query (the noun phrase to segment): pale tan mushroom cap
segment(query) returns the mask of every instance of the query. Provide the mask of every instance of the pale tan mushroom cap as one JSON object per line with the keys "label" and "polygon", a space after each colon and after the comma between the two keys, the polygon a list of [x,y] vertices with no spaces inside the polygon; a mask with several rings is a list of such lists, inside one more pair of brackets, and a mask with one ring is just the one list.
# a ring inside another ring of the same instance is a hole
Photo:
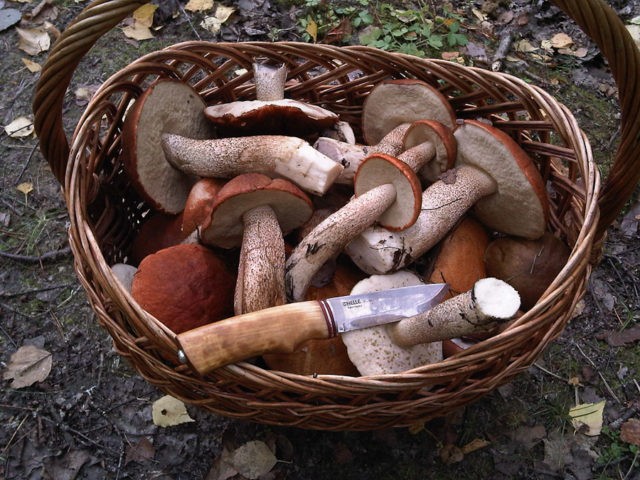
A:
{"label": "pale tan mushroom cap", "polygon": [[244,230],[242,217],[244,213],[256,207],[267,205],[271,207],[276,215],[282,231],[285,235],[303,224],[310,218],[313,211],[313,205],[308,196],[292,183],[283,179],[272,179],[264,174],[250,173],[237,176],[228,182],[220,191],[215,201],[210,225],[202,234],[202,243],[218,246],[224,248],[232,248],[241,245]]}
{"label": "pale tan mushroom cap", "polygon": [[466,120],[453,132],[458,144],[458,153],[456,165],[468,165],[478,168],[494,179],[497,191],[477,202],[474,207],[475,215],[488,227],[503,233],[534,239],[543,236],[549,215],[549,208],[544,181],[533,161],[515,140],[500,130],[485,123],[473,120]]}
{"label": "pale tan mushroom cap", "polygon": [[457,143],[451,128],[438,121],[432,120],[419,120],[411,124],[404,137],[404,151],[421,144],[427,142],[431,143],[435,149],[435,158],[430,161],[418,172],[420,177],[432,183],[438,180],[440,175],[454,166],[457,154]]}
{"label": "pale tan mushroom cap", "polygon": [[382,154],[375,154],[366,158],[361,164],[354,179],[354,190],[356,197],[383,184],[393,184],[396,190],[396,198],[393,204],[377,219],[377,223],[390,230],[403,230],[414,224],[421,210],[422,192],[420,183],[415,173],[408,165],[394,157]]}
{"label": "pale tan mushroom cap", "polygon": [[175,168],[166,161],[161,144],[161,136],[165,133],[172,133],[196,139],[211,138],[213,130],[203,115],[205,103],[194,89],[185,83],[175,80],[162,80],[149,87],[137,100],[126,116],[122,135],[124,166],[137,191],[153,208],[161,212],[175,214],[181,212],[195,178],[186,174]]}
{"label": "pale tan mushroom cap", "polygon": [[377,144],[386,134],[400,124],[419,120],[430,119],[438,121],[451,128],[455,126],[456,117],[453,109],[445,96],[435,88],[420,80],[404,79],[384,82],[374,87],[365,100],[363,107],[363,134],[367,143],[373,145]]}
{"label": "pale tan mushroom cap", "polygon": [[[442,346],[440,342],[418,345],[406,348],[395,345],[387,331],[387,326],[383,325],[344,333],[342,337],[343,342],[347,348],[349,357],[360,373],[365,376],[398,373],[442,360]],[[398,288],[422,284],[420,277],[408,271],[400,271],[389,275],[374,275],[356,284],[350,294],[357,294],[378,291],[390,288]]]}

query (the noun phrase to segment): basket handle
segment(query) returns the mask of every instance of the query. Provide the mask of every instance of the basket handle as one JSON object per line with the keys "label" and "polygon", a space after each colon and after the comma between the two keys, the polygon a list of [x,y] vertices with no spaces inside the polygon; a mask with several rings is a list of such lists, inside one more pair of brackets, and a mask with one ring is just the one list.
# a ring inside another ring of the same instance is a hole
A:
{"label": "basket handle", "polygon": [[[621,141],[614,161],[599,200],[601,214],[595,240],[603,238],[607,228],[616,218],[632,195],[640,177],[640,109],[640,52],[615,11],[601,0],[552,0],[594,40],[607,60],[618,87],[621,110]],[[50,164],[55,177],[63,184],[69,150],[69,145],[63,126],[62,110],[64,97],[74,71],[80,61],[97,40],[137,8],[147,2],[143,0],[96,0],[84,9],[65,30],[54,46],[43,68],[40,79],[36,87],[33,107],[35,116],[34,123],[43,155]]]}

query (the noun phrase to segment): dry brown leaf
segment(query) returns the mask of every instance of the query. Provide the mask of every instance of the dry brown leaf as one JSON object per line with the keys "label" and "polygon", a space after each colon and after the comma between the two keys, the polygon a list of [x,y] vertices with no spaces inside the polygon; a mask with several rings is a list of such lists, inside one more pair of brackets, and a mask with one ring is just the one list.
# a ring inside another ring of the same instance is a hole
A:
{"label": "dry brown leaf", "polygon": [[637,342],[640,340],[640,325],[636,325],[621,331],[610,331],[606,333],[605,340],[610,346],[614,346],[618,347]]}
{"label": "dry brown leaf", "polygon": [[529,41],[525,40],[521,40],[517,42],[516,42],[514,46],[516,51],[526,53],[536,51],[538,50],[538,48],[531,44]]}
{"label": "dry brown leaf", "polygon": [[227,7],[222,5],[218,5],[215,12],[214,16],[208,16],[204,18],[200,25],[203,28],[214,34],[216,34],[220,31],[221,27],[230,17],[235,11],[235,9],[231,7]]}
{"label": "dry brown leaf", "polygon": [[624,423],[621,427],[620,436],[621,440],[631,444],[640,446],[640,419],[635,418],[631,418]]}
{"label": "dry brown leaf", "polygon": [[161,427],[166,427],[178,425],[195,421],[189,415],[183,402],[169,395],[166,395],[154,402],[152,406],[152,413],[153,423]]}
{"label": "dry brown leaf", "polygon": [[152,443],[145,437],[143,437],[137,442],[129,445],[126,451],[125,464],[126,465],[133,461],[139,463],[144,463],[149,460],[153,459],[155,455],[155,449]]}
{"label": "dry brown leaf", "polygon": [[564,33],[557,33],[550,39],[550,43],[552,47],[557,49],[568,48],[574,43],[571,37]]}
{"label": "dry brown leaf", "polygon": [[27,58],[21,58],[22,61],[25,65],[28,70],[32,73],[36,73],[41,71],[42,67],[41,65],[36,62],[34,62]]}
{"label": "dry brown leaf", "polygon": [[30,55],[34,56],[49,50],[51,43],[49,35],[44,27],[30,28],[26,29],[15,27],[19,37],[19,43],[18,48]]}
{"label": "dry brown leaf", "polygon": [[185,6],[185,10],[193,12],[202,12],[209,11],[213,9],[214,4],[213,0],[189,0]]}
{"label": "dry brown leaf", "polygon": [[13,388],[18,389],[30,386],[35,383],[44,381],[48,376],[51,370],[52,364],[52,357],[50,352],[32,345],[27,345],[20,348],[10,356],[10,360],[2,377],[6,380],[12,379],[11,386]]}
{"label": "dry brown leaf", "polygon": [[230,461],[234,468],[242,475],[250,480],[254,480],[269,472],[277,464],[277,459],[267,444],[261,441],[250,441],[231,452]]}
{"label": "dry brown leaf", "polygon": [[5,131],[7,135],[13,138],[22,138],[30,136],[34,132],[33,121],[25,116],[22,116],[15,119],[10,123],[4,127]]}
{"label": "dry brown leaf", "polygon": [[490,442],[484,439],[479,438],[475,438],[475,439],[468,443],[464,445],[461,449],[463,454],[466,455],[490,445]]}
{"label": "dry brown leaf", "polygon": [[25,195],[27,195],[32,192],[34,187],[32,183],[30,182],[23,182],[16,186],[16,189]]}

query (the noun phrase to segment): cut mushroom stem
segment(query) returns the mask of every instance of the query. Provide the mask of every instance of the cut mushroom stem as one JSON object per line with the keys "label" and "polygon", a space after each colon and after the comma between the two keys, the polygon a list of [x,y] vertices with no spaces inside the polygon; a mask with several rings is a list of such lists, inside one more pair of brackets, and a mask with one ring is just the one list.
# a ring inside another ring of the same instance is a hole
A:
{"label": "cut mushroom stem", "polygon": [[284,88],[288,71],[284,64],[274,65],[258,58],[253,64],[254,79],[256,91],[256,96],[257,100],[266,102],[276,100],[284,99]]}
{"label": "cut mushroom stem", "polygon": [[302,189],[317,195],[324,195],[344,168],[316,150],[308,143],[300,138],[274,135],[223,138],[210,140],[195,140],[177,135],[168,134],[162,136],[162,146],[168,161],[176,168],[186,173],[204,177],[229,178],[245,173],[260,173],[288,178]]}
{"label": "cut mushroom stem", "polygon": [[287,261],[286,286],[288,299],[294,301],[302,301],[313,277],[326,262],[343,250],[347,243],[376,222],[381,222],[389,229],[405,229],[415,222],[420,210],[420,183],[415,173],[405,164],[396,158],[387,156],[371,157],[363,162],[356,175],[354,183],[355,197],[313,229],[295,248]]}
{"label": "cut mushroom stem", "polygon": [[455,131],[458,142],[458,166],[444,174],[441,179],[426,189],[422,196],[422,212],[413,226],[401,232],[396,233],[376,227],[366,230],[345,248],[347,253],[362,270],[368,273],[387,273],[407,266],[434,246],[446,235],[464,214],[472,207],[477,218],[486,226],[500,232],[528,238],[538,238],[544,233],[548,216],[548,205],[543,181],[532,160],[513,140],[501,131],[480,122],[467,121]]}
{"label": "cut mushroom stem", "polygon": [[405,347],[463,336],[486,330],[499,323],[509,320],[515,316],[520,306],[520,297],[517,291],[503,281],[491,277],[482,279],[475,283],[472,289],[443,302],[426,312],[387,326],[388,332],[395,344]]}

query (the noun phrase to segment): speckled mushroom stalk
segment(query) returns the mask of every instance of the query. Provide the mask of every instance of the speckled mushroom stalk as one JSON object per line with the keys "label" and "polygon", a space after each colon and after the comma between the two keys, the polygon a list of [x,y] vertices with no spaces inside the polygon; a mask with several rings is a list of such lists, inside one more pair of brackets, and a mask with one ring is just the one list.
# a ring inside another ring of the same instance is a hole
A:
{"label": "speckled mushroom stalk", "polygon": [[404,229],[413,224],[420,210],[420,183],[414,172],[404,163],[394,157],[378,156],[364,162],[356,174],[355,183],[356,196],[345,205],[316,226],[296,247],[288,258],[286,266],[286,282],[287,298],[291,301],[302,301],[313,277],[326,262],[343,250],[347,243],[376,222],[382,222],[387,228]]}
{"label": "speckled mushroom stalk", "polygon": [[392,232],[376,226],[367,229],[346,247],[345,251],[362,270],[371,274],[387,273],[407,266],[438,243],[466,212],[473,207],[474,215],[488,228],[504,233],[527,238],[538,238],[544,234],[549,210],[544,183],[534,163],[512,138],[495,128],[479,121],[466,121],[454,132],[458,145],[457,166],[426,189],[422,195],[422,211],[414,225],[401,232]]}
{"label": "speckled mushroom stalk", "polygon": [[429,311],[387,326],[388,332],[391,338],[396,345],[405,347],[459,337],[487,330],[496,324],[509,320],[515,316],[520,306],[520,297],[517,291],[504,281],[489,277],[477,281],[471,290],[456,296],[437,305]]}
{"label": "speckled mushroom stalk", "polygon": [[261,173],[273,176],[285,177],[298,185],[302,189],[317,195],[323,195],[329,188],[344,168],[316,150],[307,142],[299,138],[275,135],[261,135],[246,137],[233,137],[208,140],[196,140],[177,135],[168,134],[162,136],[162,146],[166,159],[177,169],[183,172],[204,177],[229,178],[245,173]]}

